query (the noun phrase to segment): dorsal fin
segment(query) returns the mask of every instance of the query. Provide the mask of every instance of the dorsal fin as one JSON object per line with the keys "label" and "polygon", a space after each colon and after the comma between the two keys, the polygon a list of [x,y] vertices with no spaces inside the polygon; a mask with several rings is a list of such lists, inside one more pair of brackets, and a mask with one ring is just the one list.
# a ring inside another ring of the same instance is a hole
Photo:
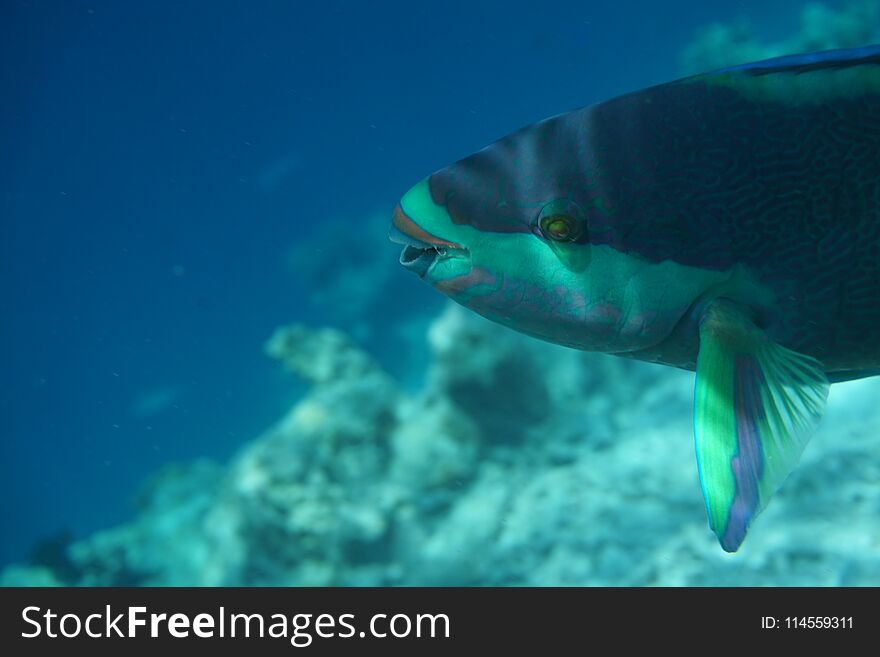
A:
{"label": "dorsal fin", "polygon": [[775,73],[798,73],[826,69],[838,69],[867,64],[873,64],[880,65],[880,45],[871,45],[857,48],[830,50],[811,53],[783,56],[756,62],[729,67],[714,71],[713,74],[739,72],[752,76],[757,76]]}

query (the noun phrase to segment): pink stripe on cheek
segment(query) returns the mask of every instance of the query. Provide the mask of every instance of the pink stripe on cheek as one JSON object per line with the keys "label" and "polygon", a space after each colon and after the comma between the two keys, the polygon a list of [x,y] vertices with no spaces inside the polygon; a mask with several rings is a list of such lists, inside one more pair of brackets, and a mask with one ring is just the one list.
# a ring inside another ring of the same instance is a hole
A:
{"label": "pink stripe on cheek", "polygon": [[590,307],[590,315],[593,320],[601,322],[606,322],[610,324],[615,324],[619,322],[622,314],[620,308],[612,304],[605,302],[597,303]]}
{"label": "pink stripe on cheek", "polygon": [[497,285],[497,278],[493,273],[486,269],[475,267],[466,275],[440,281],[434,284],[435,288],[442,293],[452,297],[467,291],[471,288],[478,285],[483,284],[494,286]]}

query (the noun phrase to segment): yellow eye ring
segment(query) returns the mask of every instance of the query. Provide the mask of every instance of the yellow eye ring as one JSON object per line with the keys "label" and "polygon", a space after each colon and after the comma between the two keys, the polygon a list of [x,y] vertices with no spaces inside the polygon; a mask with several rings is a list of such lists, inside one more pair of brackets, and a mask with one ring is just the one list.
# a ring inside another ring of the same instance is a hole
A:
{"label": "yellow eye ring", "polygon": [[572,199],[555,199],[545,204],[540,211],[533,226],[533,231],[545,240],[558,243],[580,243],[586,241],[587,223],[583,211]]}
{"label": "yellow eye ring", "polygon": [[575,218],[568,215],[560,214],[555,214],[542,217],[540,221],[540,229],[546,239],[558,242],[572,242],[577,240],[580,236],[580,223]]}

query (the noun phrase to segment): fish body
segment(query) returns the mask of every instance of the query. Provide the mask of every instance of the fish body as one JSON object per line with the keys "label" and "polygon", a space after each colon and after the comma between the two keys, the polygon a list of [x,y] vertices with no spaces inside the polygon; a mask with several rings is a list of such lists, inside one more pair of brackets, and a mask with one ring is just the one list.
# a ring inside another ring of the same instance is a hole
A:
{"label": "fish body", "polygon": [[456,301],[493,320],[533,336],[575,348],[607,352],[696,371],[695,428],[698,465],[710,522],[725,550],[737,550],[751,522],[794,465],[822,412],[829,382],[880,373],[880,46],[793,56],[725,69],[646,89],[551,118],[518,131],[421,181],[404,196],[393,215],[392,239],[405,243],[400,262]]}

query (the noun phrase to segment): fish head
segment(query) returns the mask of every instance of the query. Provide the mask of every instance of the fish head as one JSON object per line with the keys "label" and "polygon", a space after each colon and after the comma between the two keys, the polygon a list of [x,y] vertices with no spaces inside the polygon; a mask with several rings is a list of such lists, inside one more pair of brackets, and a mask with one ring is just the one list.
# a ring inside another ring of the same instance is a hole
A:
{"label": "fish head", "polygon": [[389,238],[401,244],[400,264],[454,301],[494,321],[530,335],[561,344],[583,348],[611,350],[614,346],[607,343],[614,318],[610,315],[603,320],[605,325],[589,327],[589,309],[596,315],[614,312],[610,307],[589,307],[588,293],[592,250],[587,237],[586,217],[581,207],[570,198],[554,197],[545,202],[524,207],[500,204],[482,205],[480,195],[467,199],[467,189],[448,190],[448,197],[439,197],[440,185],[448,182],[440,172],[421,181],[405,194],[394,210]]}
{"label": "fish head", "polygon": [[449,298],[489,319],[538,338],[575,348],[616,353],[637,351],[657,344],[667,337],[705,285],[705,277],[684,271],[674,263],[654,263],[634,252],[609,245],[607,235],[616,231],[615,217],[599,192],[603,185],[591,155],[588,120],[582,115],[568,114],[545,121],[522,130],[421,180],[402,197],[393,214],[390,238],[402,245],[400,263]]}

